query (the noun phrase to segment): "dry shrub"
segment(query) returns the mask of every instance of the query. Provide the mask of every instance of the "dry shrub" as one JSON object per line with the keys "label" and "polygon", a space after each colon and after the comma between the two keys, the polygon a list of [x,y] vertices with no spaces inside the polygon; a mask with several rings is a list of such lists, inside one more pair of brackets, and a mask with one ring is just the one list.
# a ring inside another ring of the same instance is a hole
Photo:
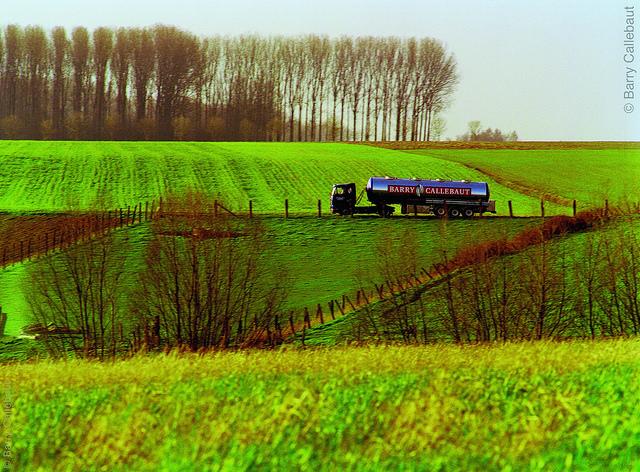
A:
{"label": "dry shrub", "polygon": [[66,247],[77,241],[102,232],[108,228],[116,226],[118,222],[113,216],[111,220],[108,219],[108,213],[87,213],[44,215],[0,215],[0,265],[5,265],[17,262],[28,257],[42,254],[54,248]]}
{"label": "dry shrub", "polygon": [[170,348],[177,347],[197,351],[201,349],[255,346],[274,339],[286,294],[284,275],[271,270],[268,263],[268,246],[263,227],[258,219],[237,218],[223,212],[215,213],[216,202],[201,195],[188,194],[184,200],[172,200],[163,210],[162,217],[153,224],[154,236],[147,251],[147,265],[140,278],[139,290],[132,308],[140,321],[139,340],[143,331],[151,341]]}
{"label": "dry shrub", "polygon": [[541,225],[523,230],[509,240],[503,238],[466,247],[458,251],[454,257],[445,264],[439,267],[440,272],[450,271],[475,264],[484,262],[488,259],[516,253],[530,247],[558,236],[582,231],[599,226],[611,217],[623,213],[617,208],[612,207],[605,216],[605,209],[593,209],[580,212],[574,217],[560,215],[544,219]]}
{"label": "dry shrub", "polygon": [[114,357],[125,344],[124,333],[127,324],[119,305],[124,296],[122,289],[122,278],[125,271],[128,249],[127,236],[121,237],[116,246],[113,235],[109,234],[86,242],[72,245],[63,252],[43,258],[29,267],[27,298],[36,325],[32,328],[40,333],[43,341],[49,352],[56,357],[64,357],[70,351],[79,356],[103,359],[107,357]]}

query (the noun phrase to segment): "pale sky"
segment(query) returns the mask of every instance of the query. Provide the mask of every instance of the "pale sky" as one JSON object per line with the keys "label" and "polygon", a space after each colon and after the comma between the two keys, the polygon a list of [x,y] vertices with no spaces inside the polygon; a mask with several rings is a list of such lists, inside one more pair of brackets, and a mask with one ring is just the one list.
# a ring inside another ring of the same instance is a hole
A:
{"label": "pale sky", "polygon": [[[456,0],[325,0],[321,1],[289,0],[169,0],[112,0],[97,2],[86,0],[0,0],[0,24],[34,24],[49,28],[60,25],[70,28],[80,25],[93,29],[98,26],[145,26],[161,23],[174,25],[200,35],[256,33],[293,35],[313,33],[330,35],[363,35],[432,37],[443,41],[458,60],[460,82],[451,105],[444,115],[447,125],[445,135],[452,138],[464,132],[468,121],[480,120],[484,127],[497,127],[505,131],[516,130],[522,140],[640,140],[640,0]],[[634,7],[636,56],[631,64],[624,63],[625,6]],[[628,72],[635,87],[634,99],[624,99],[627,65],[638,72]],[[623,110],[630,104],[635,109],[630,114]]]}

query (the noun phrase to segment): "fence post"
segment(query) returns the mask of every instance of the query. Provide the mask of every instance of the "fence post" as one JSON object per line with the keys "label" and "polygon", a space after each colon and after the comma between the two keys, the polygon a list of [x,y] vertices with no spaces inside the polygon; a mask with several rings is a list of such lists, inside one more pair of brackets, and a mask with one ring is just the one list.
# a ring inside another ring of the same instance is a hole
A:
{"label": "fence post", "polygon": [[145,201],[145,208],[144,217],[145,221],[148,221],[148,217],[149,203],[148,201]]}
{"label": "fence post", "polygon": [[252,200],[249,200],[249,218],[253,218],[253,204]]}
{"label": "fence post", "polygon": [[513,211],[512,202],[510,199],[508,202],[509,214],[510,218],[513,218]]}
{"label": "fence post", "polygon": [[608,199],[605,199],[604,216],[607,217],[609,216],[609,204]]}
{"label": "fence post", "polygon": [[332,300],[327,304],[329,305],[330,313],[332,320],[335,320],[334,307],[334,300]]}
{"label": "fence post", "polygon": [[356,308],[347,295],[346,299],[351,307],[352,309],[352,310],[356,311]]}
{"label": "fence post", "polygon": [[158,347],[160,344],[160,316],[156,315],[154,318],[153,330],[152,335],[153,333],[153,339],[154,347]]}
{"label": "fence post", "polygon": [[288,199],[285,199],[285,218],[288,218],[289,216],[289,204]]}
{"label": "fence post", "polygon": [[289,318],[289,322],[291,331],[294,336],[296,334],[295,327],[293,320],[293,316],[290,315]]}
{"label": "fence post", "polygon": [[575,218],[577,214],[577,203],[575,199],[573,201],[573,217]]}
{"label": "fence post", "polygon": [[124,209],[120,208],[120,228],[124,227],[123,226],[123,210]]}
{"label": "fence post", "polygon": [[306,306],[304,309],[304,321],[305,325],[307,328],[311,328],[311,323],[308,309]]}
{"label": "fence post", "polygon": [[545,208],[544,201],[542,198],[540,202],[541,213],[541,217],[544,218],[545,216]]}
{"label": "fence post", "polygon": [[[138,223],[141,223],[142,221],[142,202],[139,202],[139,210],[138,219]],[[145,216],[146,214],[146,209],[145,211]]]}
{"label": "fence post", "polygon": [[280,324],[278,315],[276,313],[275,320],[275,328],[278,339],[276,340],[279,342],[281,342],[283,338],[282,333],[281,325]]}
{"label": "fence post", "polygon": [[6,324],[7,318],[7,314],[6,314],[2,312],[2,308],[0,305],[0,339],[4,334],[4,332]]}
{"label": "fence post", "polygon": [[318,199],[318,217],[321,217],[322,215],[322,203],[321,199]]}
{"label": "fence post", "polygon": [[323,324],[324,324],[324,318],[322,308],[320,303],[318,303],[317,306],[316,316],[319,317],[320,323]]}
{"label": "fence post", "polygon": [[130,205],[128,205],[127,208],[126,222],[126,226],[129,226],[130,222]]}
{"label": "fence post", "polygon": [[389,280],[386,280],[385,282],[389,290],[391,296],[392,294],[392,297],[395,293],[393,286]]}

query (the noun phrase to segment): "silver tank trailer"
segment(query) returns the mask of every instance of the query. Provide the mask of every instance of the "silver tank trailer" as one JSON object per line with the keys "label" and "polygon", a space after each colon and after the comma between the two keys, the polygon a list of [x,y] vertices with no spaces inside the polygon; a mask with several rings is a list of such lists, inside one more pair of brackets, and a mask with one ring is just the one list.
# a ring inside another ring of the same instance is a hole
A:
{"label": "silver tank trailer", "polygon": [[489,201],[489,191],[488,184],[484,182],[418,179],[401,179],[390,177],[370,177],[366,189],[368,199],[373,203],[419,204],[428,200],[447,201],[480,201],[485,202]]}

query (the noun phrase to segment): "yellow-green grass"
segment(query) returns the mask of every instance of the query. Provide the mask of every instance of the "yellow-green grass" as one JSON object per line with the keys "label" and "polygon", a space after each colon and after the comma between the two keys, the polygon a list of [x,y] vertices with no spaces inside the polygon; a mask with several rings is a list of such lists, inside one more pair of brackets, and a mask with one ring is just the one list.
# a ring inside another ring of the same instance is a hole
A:
{"label": "yellow-green grass", "polygon": [[[507,201],[512,200],[520,215],[539,215],[539,200],[512,190],[461,164],[427,156],[420,156],[376,147],[333,143],[232,143],[0,141],[0,211],[54,211],[76,209],[115,208],[155,200],[170,194],[179,195],[188,190],[195,190],[221,199],[234,210],[247,209],[251,199],[257,212],[284,212],[284,200],[289,199],[291,212],[314,212],[321,198],[326,213],[329,205],[328,196],[332,183],[355,182],[361,189],[370,176],[379,175],[488,181],[500,215],[507,213]],[[566,213],[568,208],[558,205],[548,205],[547,214]]]}
{"label": "yellow-green grass", "polygon": [[0,376],[9,418],[2,435],[10,434],[14,470],[206,471],[215,470],[634,470],[640,466],[640,341],[630,339],[613,341],[492,345],[460,347],[453,346],[340,348],[323,350],[168,356],[156,355],[109,363],[78,361],[3,365]]}
{"label": "yellow-green grass", "polygon": [[564,204],[576,198],[580,206],[603,205],[605,198],[612,203],[628,203],[637,204],[640,200],[640,147],[592,149],[576,148],[563,149],[559,148],[518,150],[508,149],[471,149],[463,150],[441,149],[428,149],[405,151],[408,153],[446,160],[464,165],[488,175],[504,185],[531,195],[553,199]]}
{"label": "yellow-green grass", "polygon": [[[357,290],[364,286],[368,291],[373,288],[373,282],[383,283],[378,250],[386,239],[396,240],[407,233],[415,243],[418,256],[417,264],[428,269],[441,259],[441,250],[446,249],[451,253],[466,245],[513,235],[524,228],[536,223],[537,219],[489,219],[455,220],[447,222],[447,234],[443,235],[443,222],[437,219],[405,217],[384,219],[376,217],[335,218],[298,217],[287,219],[276,217],[263,217],[269,245],[264,257],[265,267],[278,271],[283,268],[288,277],[288,292],[287,310],[293,310],[295,317],[301,316],[304,306],[315,312],[316,304],[320,302],[326,311],[328,302],[345,294],[353,298]],[[30,320],[30,309],[26,300],[29,289],[29,272],[34,269],[36,262],[24,262],[0,270],[0,304],[9,315],[5,334],[16,336]],[[136,285],[139,273],[144,267],[144,255],[147,242],[151,236],[149,226],[144,225],[125,229],[117,234],[128,235],[128,245],[119,248],[128,255],[127,272],[122,289],[127,294],[121,297],[125,306],[132,299],[128,294]],[[116,240],[122,242],[120,235]]]}

